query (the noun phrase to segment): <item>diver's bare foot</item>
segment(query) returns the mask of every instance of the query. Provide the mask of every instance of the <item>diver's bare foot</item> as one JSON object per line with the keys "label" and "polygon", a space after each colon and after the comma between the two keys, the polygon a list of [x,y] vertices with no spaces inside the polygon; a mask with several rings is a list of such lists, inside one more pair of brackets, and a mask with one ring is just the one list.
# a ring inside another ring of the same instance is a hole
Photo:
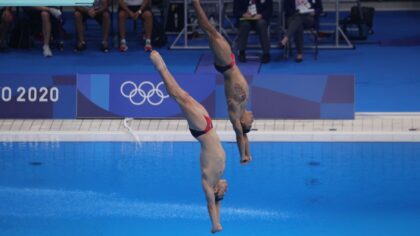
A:
{"label": "diver's bare foot", "polygon": [[240,160],[240,164],[243,165],[245,165],[249,163],[252,159],[250,156],[246,156]]}
{"label": "diver's bare foot", "polygon": [[213,234],[218,232],[221,231],[222,231],[222,227],[220,224],[216,227],[214,227],[211,229],[211,233],[213,233]]}
{"label": "diver's bare foot", "polygon": [[163,70],[166,68],[166,65],[163,59],[159,53],[157,51],[153,50],[150,55],[150,58],[155,67],[158,71]]}

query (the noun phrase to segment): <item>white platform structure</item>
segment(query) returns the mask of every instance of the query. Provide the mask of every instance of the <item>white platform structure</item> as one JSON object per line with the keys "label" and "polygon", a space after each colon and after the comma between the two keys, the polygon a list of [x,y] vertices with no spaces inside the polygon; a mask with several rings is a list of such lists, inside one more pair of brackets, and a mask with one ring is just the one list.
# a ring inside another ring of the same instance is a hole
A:
{"label": "white platform structure", "polygon": [[[333,27],[334,42],[329,44],[323,44],[318,46],[319,48],[332,49],[351,49],[355,47],[344,33],[339,24],[341,8],[340,7],[341,2],[358,2],[355,0],[324,0],[324,3],[334,4],[335,17],[334,22],[325,22],[320,25],[325,26]],[[190,12],[194,12],[190,10],[191,4],[191,0],[184,0],[184,27],[171,44],[170,49],[207,49],[209,48],[208,44],[201,45],[193,44],[192,45],[187,35],[193,33],[193,29],[198,27],[197,23],[193,23],[189,22]],[[204,10],[206,5],[216,5],[218,9],[218,14],[217,21],[215,21],[215,25],[219,32],[229,41],[231,41],[226,29],[223,27],[223,23],[226,18],[225,15],[225,7],[226,3],[232,3],[232,0],[201,0]],[[279,15],[283,15],[282,2],[284,0],[272,0],[277,3],[278,9],[273,10]],[[281,20],[278,21],[279,27],[278,32],[281,32]],[[270,46],[274,48],[278,47],[277,43]],[[340,41],[343,37],[344,42]],[[280,20],[283,17],[279,17]]]}
{"label": "white platform structure", "polygon": [[[173,42],[170,47],[170,49],[207,49],[209,48],[208,44],[204,45],[191,45],[188,41],[188,34],[193,32],[190,29],[198,27],[197,23],[190,23],[188,19],[189,19],[189,15],[191,4],[191,0],[184,0],[184,27]],[[229,40],[229,37],[225,30],[220,22],[223,22],[224,0],[202,0],[201,3],[205,10],[205,5],[216,5],[218,12],[218,17],[217,21],[214,21],[215,25],[219,32],[223,35]],[[182,44],[181,39],[183,42]]]}
{"label": "white platform structure", "polygon": [[[359,2],[356,0],[328,0],[324,0],[323,3],[328,2],[326,3],[331,2],[334,4],[335,16],[335,22],[329,23],[324,23],[320,25],[329,26],[327,25],[334,27],[334,43],[329,45],[321,45],[317,46],[320,48],[333,49],[352,49],[355,47],[345,34],[341,28],[339,23],[340,19],[341,5],[342,2]],[[340,43],[340,37],[343,37],[344,41],[344,43]]]}

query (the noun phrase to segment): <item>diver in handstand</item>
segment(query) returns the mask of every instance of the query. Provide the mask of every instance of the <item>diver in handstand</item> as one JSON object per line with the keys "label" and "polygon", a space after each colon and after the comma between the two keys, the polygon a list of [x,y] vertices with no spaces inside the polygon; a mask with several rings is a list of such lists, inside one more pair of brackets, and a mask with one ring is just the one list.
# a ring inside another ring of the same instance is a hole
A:
{"label": "diver in handstand", "polygon": [[240,163],[245,164],[251,160],[251,156],[249,148],[249,143],[247,134],[251,129],[253,121],[253,115],[251,111],[246,110],[249,94],[248,84],[235,62],[235,58],[228,43],[209,21],[205,13],[200,4],[200,0],[193,0],[193,5],[197,15],[199,25],[206,34],[208,35],[210,47],[214,55],[215,61],[215,67],[217,71],[223,74],[224,78],[224,82],[225,94],[228,107],[228,114],[234,130],[240,155]]}
{"label": "diver in handstand", "polygon": [[220,212],[221,202],[227,189],[227,181],[220,178],[223,174],[225,166],[225,153],[218,136],[216,132],[213,128],[212,122],[206,109],[178,85],[178,84],[167,68],[163,59],[157,51],[152,51],[150,58],[156,69],[160,74],[166,87],[168,93],[179,105],[188,123],[192,136],[196,138],[201,144],[200,162],[201,170],[201,181],[207,202],[208,211],[212,224],[211,232],[215,233],[222,230],[220,222]]}

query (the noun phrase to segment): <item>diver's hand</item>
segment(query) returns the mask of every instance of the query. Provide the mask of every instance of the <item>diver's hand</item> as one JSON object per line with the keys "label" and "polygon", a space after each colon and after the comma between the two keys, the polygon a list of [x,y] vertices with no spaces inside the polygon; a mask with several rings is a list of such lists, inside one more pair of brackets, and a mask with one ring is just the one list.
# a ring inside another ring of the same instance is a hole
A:
{"label": "diver's hand", "polygon": [[219,223],[217,226],[212,228],[211,230],[211,234],[212,232],[213,234],[218,232],[221,231],[222,231],[222,227]]}
{"label": "diver's hand", "polygon": [[240,164],[244,165],[249,163],[252,159],[251,156],[246,155],[243,157],[241,157]]}

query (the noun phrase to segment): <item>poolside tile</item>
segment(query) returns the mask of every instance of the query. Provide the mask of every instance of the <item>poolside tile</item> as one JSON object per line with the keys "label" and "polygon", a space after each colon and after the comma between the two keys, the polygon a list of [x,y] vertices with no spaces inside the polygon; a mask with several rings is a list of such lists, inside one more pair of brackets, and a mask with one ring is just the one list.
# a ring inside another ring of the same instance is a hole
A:
{"label": "poolside tile", "polygon": [[[32,127],[33,120],[24,120],[22,125],[19,130],[20,131],[25,131],[30,130],[31,125]],[[2,128],[1,130],[3,130]]]}
{"label": "poolside tile", "polygon": [[12,127],[11,125],[11,130],[20,130],[23,124],[23,120],[15,120],[13,123]]}
{"label": "poolside tile", "polygon": [[[275,120],[269,119],[255,120],[253,128],[258,131],[249,133],[250,140],[265,141],[269,140],[274,141],[373,141],[420,141],[420,114],[390,113],[358,113],[355,120]],[[88,140],[92,138],[99,138],[103,140],[111,140],[115,139],[129,141],[133,140],[124,124],[124,120],[107,119],[97,120],[86,119],[78,120],[22,120],[2,119],[0,123],[0,132],[1,140],[35,140],[39,139],[48,141],[52,139],[57,140],[64,137],[69,140],[73,139],[80,140]],[[136,119],[126,121],[134,132],[148,132],[147,140],[179,140],[193,140],[188,131],[188,123],[184,120],[145,120]],[[227,120],[214,120],[213,124],[222,140],[236,141],[231,122]],[[46,134],[50,131],[54,131],[54,136]]]}
{"label": "poolside tile", "polygon": [[30,129],[32,131],[39,131],[44,120],[34,120],[34,121],[31,126]]}

